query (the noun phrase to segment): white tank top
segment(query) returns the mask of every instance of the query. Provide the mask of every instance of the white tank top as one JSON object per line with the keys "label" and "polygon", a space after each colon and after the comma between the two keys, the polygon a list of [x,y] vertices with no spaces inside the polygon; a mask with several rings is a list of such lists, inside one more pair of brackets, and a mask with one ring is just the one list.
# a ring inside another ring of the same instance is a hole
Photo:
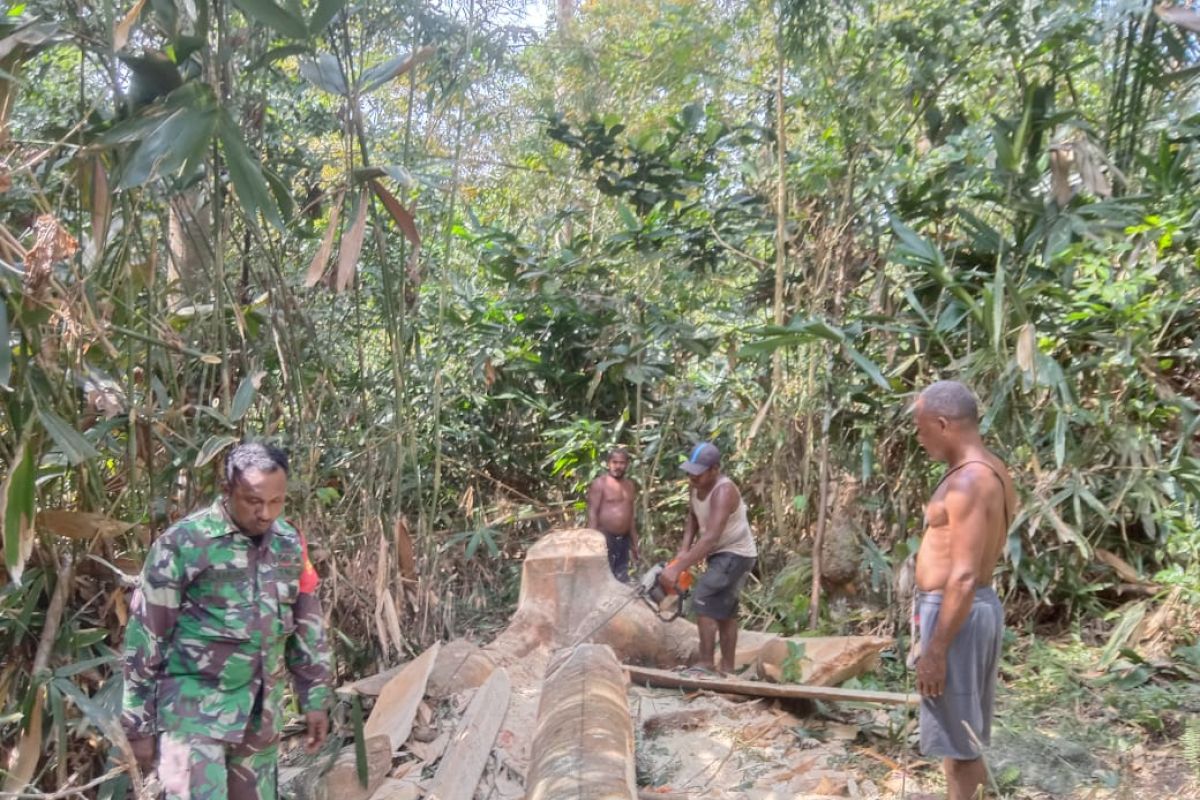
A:
{"label": "white tank top", "polygon": [[[712,553],[726,552],[745,557],[758,557],[757,549],[747,517],[746,507],[739,494],[738,505],[729,515]],[[699,536],[708,534],[711,511],[710,507],[713,496],[722,484],[731,482],[723,474],[710,491],[703,501],[692,491],[690,499],[691,507],[699,524]]]}

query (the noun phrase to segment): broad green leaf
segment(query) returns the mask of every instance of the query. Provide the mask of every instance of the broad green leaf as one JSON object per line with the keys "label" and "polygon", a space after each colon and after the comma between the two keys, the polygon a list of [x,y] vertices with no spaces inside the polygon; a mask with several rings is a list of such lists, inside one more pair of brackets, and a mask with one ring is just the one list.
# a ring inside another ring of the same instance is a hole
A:
{"label": "broad green leaf", "polygon": [[265,372],[257,372],[243,378],[231,402],[231,407],[228,419],[235,422],[241,419],[251,407],[257,390],[266,374]]}
{"label": "broad green leaf", "polygon": [[226,448],[237,443],[238,439],[236,437],[228,435],[213,435],[206,441],[197,455],[194,466],[201,467],[208,463],[222,451]]}
{"label": "broad green leaf", "polygon": [[196,169],[207,154],[216,119],[215,109],[181,110],[166,116],[153,132],[143,139],[123,168],[118,190],[140,186],[157,177],[185,177]]}
{"label": "broad green leaf", "polygon": [[38,414],[39,418],[49,434],[72,465],[78,465],[90,458],[95,458],[100,455],[96,450],[75,428],[52,411],[45,409],[39,409]]}
{"label": "broad green leaf", "polygon": [[28,440],[22,440],[13,458],[13,464],[0,488],[0,518],[3,522],[5,568],[13,584],[20,582],[26,560],[32,550],[36,465],[33,448],[29,446]]}
{"label": "broad green leaf", "polygon": [[330,23],[333,19],[345,6],[347,0],[318,0],[317,7],[308,23],[308,29],[309,35],[314,37],[321,33]]}
{"label": "broad green leaf", "polygon": [[219,136],[226,158],[227,166],[239,200],[248,219],[253,223],[260,212],[269,223],[281,230],[285,227],[272,197],[258,161],[249,151],[236,124],[225,109],[220,109],[217,127]]}
{"label": "broad green leaf", "polygon": [[266,25],[282,35],[295,39],[306,39],[308,35],[308,28],[304,21],[289,11],[268,0],[233,0],[234,4],[250,18]]}
{"label": "broad green leaf", "polygon": [[0,298],[0,388],[11,390],[10,384],[12,367],[12,351],[8,318],[7,303],[4,298]]}
{"label": "broad green leaf", "polygon": [[269,188],[276,201],[282,218],[287,224],[295,214],[295,201],[288,186],[278,174],[270,168],[263,166],[262,171]]}
{"label": "broad green leaf", "polygon": [[873,361],[865,356],[847,342],[843,342],[843,346],[848,357],[878,386],[883,390],[887,392],[891,392],[891,387],[879,368]]}
{"label": "broad green leaf", "polygon": [[418,49],[415,53],[398,56],[383,63],[364,71],[360,80],[361,92],[365,94],[370,92],[387,82],[406,73],[416,66],[426,61],[436,53],[436,47],[426,46]]}
{"label": "broad green leaf", "polygon": [[330,54],[321,54],[316,59],[303,61],[299,69],[300,75],[315,86],[327,92],[345,97],[349,95],[348,83],[336,58]]}

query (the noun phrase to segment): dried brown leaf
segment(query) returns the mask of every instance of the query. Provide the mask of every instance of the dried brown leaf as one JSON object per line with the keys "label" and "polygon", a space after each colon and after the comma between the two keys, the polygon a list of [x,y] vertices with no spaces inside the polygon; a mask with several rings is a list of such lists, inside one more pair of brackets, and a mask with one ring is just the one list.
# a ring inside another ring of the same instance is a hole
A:
{"label": "dried brown leaf", "polygon": [[111,194],[106,172],[101,155],[95,155],[92,160],[91,189],[91,212],[92,234],[97,260],[101,257],[106,241],[111,213]]}
{"label": "dried brown leaf", "polygon": [[76,540],[89,540],[96,538],[110,539],[134,528],[134,523],[129,523],[96,513],[64,510],[49,510],[37,513],[35,525],[38,529]]}
{"label": "dried brown leaf", "polygon": [[1134,567],[1114,553],[1098,547],[1095,551],[1097,559],[1113,569],[1122,580],[1128,583],[1144,585],[1148,583]]}
{"label": "dried brown leaf", "polygon": [[338,195],[331,207],[329,219],[325,233],[317,252],[309,266],[305,280],[305,287],[310,288],[319,282],[327,267],[337,229],[344,196],[344,192]]}
{"label": "dried brown leaf", "polygon": [[137,21],[147,0],[137,0],[134,6],[118,24],[114,27],[113,40],[113,51],[119,51],[123,49],[127,43],[133,26]]}
{"label": "dried brown leaf", "polygon": [[1155,7],[1155,12],[1159,18],[1165,21],[1194,32],[1200,32],[1200,12],[1194,9],[1182,6],[1174,6],[1160,5]]}
{"label": "dried brown leaf", "polygon": [[1069,145],[1053,146],[1050,151],[1051,183],[1052,191],[1056,204],[1061,208],[1065,207],[1070,201],[1072,194],[1070,182],[1071,155]]}
{"label": "dried brown leaf", "polygon": [[46,690],[43,685],[37,691],[37,696],[32,704],[31,717],[14,750],[7,761],[6,768],[11,764],[3,786],[5,792],[20,792],[27,788],[34,775],[42,753],[43,712],[42,708]]}
{"label": "dried brown leaf", "polygon": [[1036,342],[1036,330],[1032,322],[1027,322],[1022,327],[1018,334],[1016,349],[1016,360],[1019,367],[1023,372],[1033,374],[1036,366],[1035,355],[1037,349]]}
{"label": "dried brown leaf", "polygon": [[417,574],[415,553],[411,536],[405,516],[399,516],[396,520],[394,530],[395,543],[401,576],[404,581],[413,582],[417,581]]}
{"label": "dried brown leaf", "polygon": [[385,207],[405,236],[415,247],[421,247],[421,239],[413,217],[393,195],[376,180],[372,179],[367,182],[383,203]]}
{"label": "dried brown leaf", "polygon": [[340,245],[336,275],[335,291],[340,293],[346,290],[352,282],[363,244],[369,199],[365,193],[361,193],[358,198],[355,213],[355,217],[350,229],[342,238]]}
{"label": "dried brown leaf", "polygon": [[42,214],[37,217],[34,223],[35,243],[26,255],[25,268],[25,283],[24,287],[26,294],[36,297],[41,291],[49,280],[53,263],[70,259],[78,249],[78,242],[54,216],[49,214]]}

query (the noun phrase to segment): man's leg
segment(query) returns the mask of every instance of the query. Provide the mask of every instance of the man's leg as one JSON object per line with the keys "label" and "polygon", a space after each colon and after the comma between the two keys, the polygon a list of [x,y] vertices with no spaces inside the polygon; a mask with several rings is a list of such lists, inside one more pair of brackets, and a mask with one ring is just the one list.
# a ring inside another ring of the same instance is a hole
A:
{"label": "man's leg", "polygon": [[986,767],[982,758],[966,761],[947,758],[943,762],[944,772],[947,780],[948,800],[974,800],[981,795],[980,789],[986,780]]}
{"label": "man's leg", "polygon": [[227,800],[229,777],[226,765],[226,743],[202,737],[165,733],[160,736],[158,774],[164,790],[164,800]]}
{"label": "man's leg", "polygon": [[606,540],[610,569],[616,578],[623,583],[629,583],[629,569],[630,541],[628,535],[618,535],[604,532]]}
{"label": "man's leg", "polygon": [[715,658],[716,640],[718,629],[718,620],[698,614],[697,623],[699,638],[699,659],[696,665],[711,670],[715,669]]}
{"label": "man's leg", "polygon": [[265,749],[257,750],[247,747],[234,748],[229,757],[229,800],[277,800],[278,744],[273,744]]}
{"label": "man's leg", "polygon": [[737,618],[730,618],[716,621],[719,634],[721,655],[720,671],[727,674],[733,672],[735,668],[735,658],[738,633]]}

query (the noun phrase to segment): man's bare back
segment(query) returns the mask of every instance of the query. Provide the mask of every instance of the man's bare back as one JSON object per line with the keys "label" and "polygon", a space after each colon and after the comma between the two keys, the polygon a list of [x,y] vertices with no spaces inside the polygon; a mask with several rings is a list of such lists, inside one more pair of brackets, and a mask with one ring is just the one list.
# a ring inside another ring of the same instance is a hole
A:
{"label": "man's bare back", "polygon": [[989,451],[982,450],[968,455],[956,468],[952,468],[935,491],[925,511],[926,528],[917,558],[916,585],[923,591],[942,591],[951,578],[952,568],[951,545],[957,533],[946,500],[958,511],[960,526],[967,521],[981,524],[978,548],[971,554],[975,561],[975,586],[990,586],[994,571],[1006,542],[1007,532],[1017,500],[1011,477],[1002,461]]}

